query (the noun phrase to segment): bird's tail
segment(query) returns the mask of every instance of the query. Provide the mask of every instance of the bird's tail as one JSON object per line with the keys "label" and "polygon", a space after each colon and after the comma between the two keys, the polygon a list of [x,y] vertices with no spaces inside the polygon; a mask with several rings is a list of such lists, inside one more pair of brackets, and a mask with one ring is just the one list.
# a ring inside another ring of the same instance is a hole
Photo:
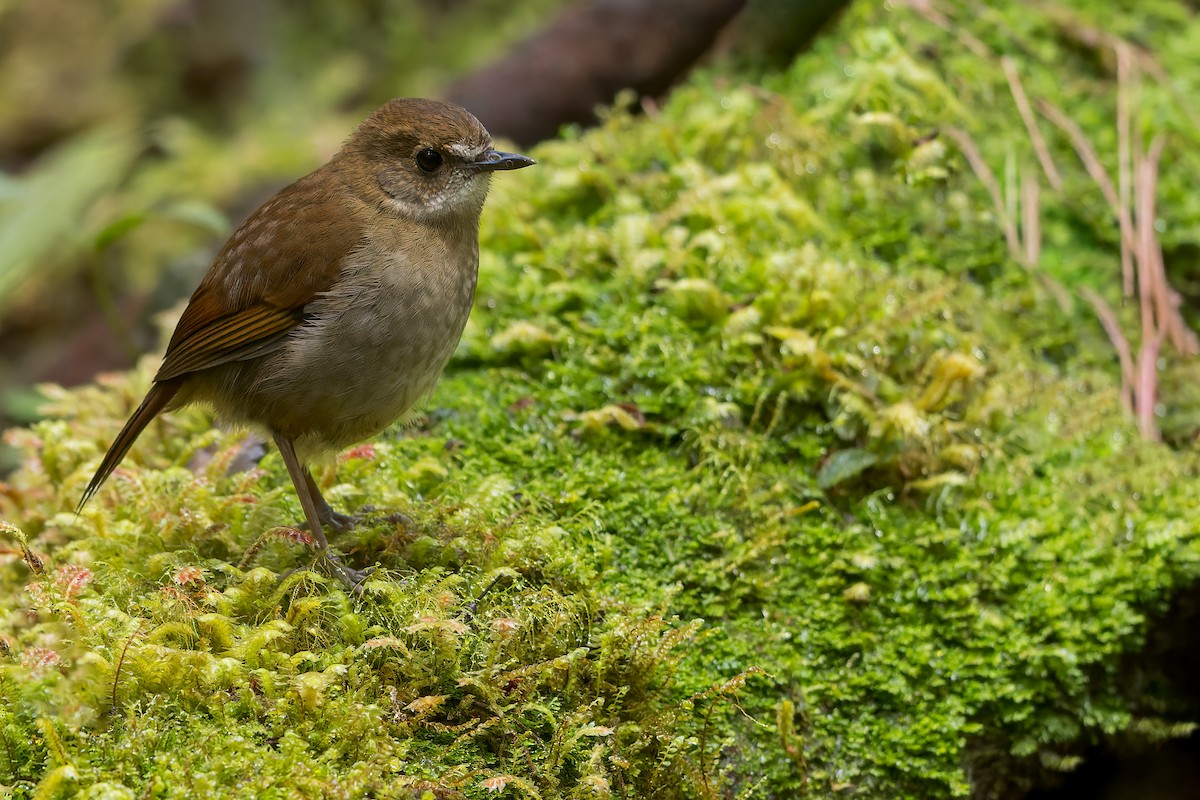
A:
{"label": "bird's tail", "polygon": [[76,510],[77,514],[120,463],[144,429],[157,414],[164,409],[182,385],[182,381],[174,380],[155,384],[129,419],[108,450],[84,492]]}

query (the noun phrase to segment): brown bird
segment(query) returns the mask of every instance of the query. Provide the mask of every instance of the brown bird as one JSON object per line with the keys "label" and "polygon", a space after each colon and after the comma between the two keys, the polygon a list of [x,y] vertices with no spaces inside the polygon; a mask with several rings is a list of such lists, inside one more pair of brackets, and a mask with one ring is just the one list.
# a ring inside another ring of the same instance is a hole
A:
{"label": "brown bird", "polygon": [[268,432],[277,445],[300,500],[308,527],[342,579],[356,586],[367,574],[344,566],[329,550],[322,525],[344,531],[354,519],[334,511],[322,496],[306,464],[377,433],[406,414],[433,389],[460,338],[473,302],[477,277],[479,220],[493,171],[519,169],[536,163],[526,156],[497,151],[480,121],[461,107],[424,99],[395,99],[370,114],[328,163],[280,191],[248,217],[221,249],[181,316],[150,391],[113,442],[83,494],[80,509],[113,471],[149,422],[161,411],[193,403],[208,403],[223,420]]}

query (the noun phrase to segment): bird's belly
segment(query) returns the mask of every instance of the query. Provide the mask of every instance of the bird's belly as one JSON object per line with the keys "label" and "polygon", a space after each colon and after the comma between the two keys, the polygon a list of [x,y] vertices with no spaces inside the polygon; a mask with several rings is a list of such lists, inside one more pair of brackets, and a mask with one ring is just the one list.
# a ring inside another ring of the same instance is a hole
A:
{"label": "bird's belly", "polygon": [[295,441],[303,459],[342,448],[373,435],[402,418],[433,390],[462,334],[474,295],[474,269],[467,281],[351,286],[338,294],[320,298],[308,307],[308,320],[282,340],[279,347],[242,372],[233,372],[239,385],[221,393],[223,398],[209,398],[223,415],[281,434]]}
{"label": "bird's belly", "polygon": [[460,311],[447,309],[445,304],[427,302],[391,304],[385,296],[364,307],[357,305],[325,318],[318,317],[289,342],[283,360],[288,366],[279,377],[308,419],[325,421],[307,423],[335,439],[333,446],[339,447],[377,432],[398,419],[432,391],[459,340],[470,308]]}

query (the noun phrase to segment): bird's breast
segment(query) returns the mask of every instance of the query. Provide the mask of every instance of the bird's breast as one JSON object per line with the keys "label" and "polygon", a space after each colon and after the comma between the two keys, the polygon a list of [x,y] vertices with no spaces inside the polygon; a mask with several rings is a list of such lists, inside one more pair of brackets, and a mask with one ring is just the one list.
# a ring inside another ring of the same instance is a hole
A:
{"label": "bird's breast", "polygon": [[260,375],[270,392],[290,399],[287,407],[276,410],[279,421],[262,420],[268,427],[287,428],[289,434],[311,438],[329,449],[337,449],[378,432],[406,414],[432,390],[458,344],[473,302],[478,266],[478,248],[472,240],[470,247],[452,249],[435,242],[388,248],[367,245],[347,258],[339,283],[305,307],[306,321],[291,334]]}

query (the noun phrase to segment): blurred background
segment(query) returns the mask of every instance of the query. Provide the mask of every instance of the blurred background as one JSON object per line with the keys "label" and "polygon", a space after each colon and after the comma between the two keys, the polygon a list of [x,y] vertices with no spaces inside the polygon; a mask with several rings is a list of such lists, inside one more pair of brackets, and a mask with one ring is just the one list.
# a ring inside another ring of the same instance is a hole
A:
{"label": "blurred background", "polygon": [[[153,316],[189,295],[233,226],[276,190],[326,160],[365,113],[391,97],[421,95],[456,100],[474,111],[497,136],[527,147],[569,125],[585,125],[625,87],[636,104],[650,106],[693,68],[716,61],[729,70],[754,73],[785,66],[839,10],[846,0],[522,0],[345,0],[336,3],[245,0],[8,0],[0,4],[0,429],[35,419],[40,381],[74,385],[105,371],[127,368],[139,354],[159,346]],[[0,449],[0,477],[14,464]]]}

